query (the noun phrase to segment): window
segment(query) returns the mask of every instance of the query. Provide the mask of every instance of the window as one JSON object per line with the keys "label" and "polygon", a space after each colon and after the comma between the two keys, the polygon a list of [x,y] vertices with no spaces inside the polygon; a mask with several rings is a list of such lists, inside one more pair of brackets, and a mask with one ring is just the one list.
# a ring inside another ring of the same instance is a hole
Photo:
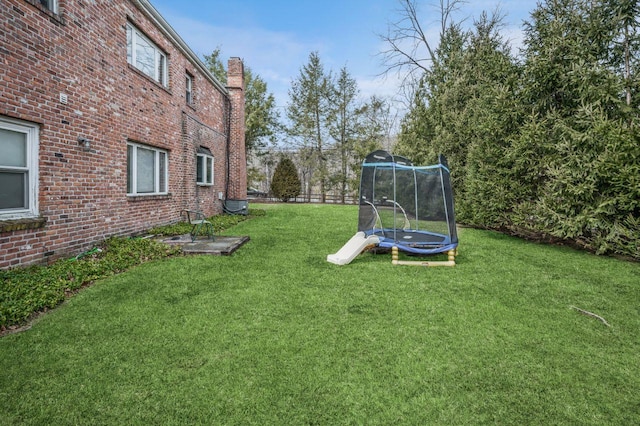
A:
{"label": "window", "polygon": [[214,158],[210,150],[204,147],[199,147],[197,154],[196,177],[197,185],[205,185],[209,186],[213,185],[214,181]]}
{"label": "window", "polygon": [[189,105],[193,104],[193,77],[189,74],[187,72],[186,77],[186,101]]}
{"label": "window", "polygon": [[39,3],[47,9],[54,13],[58,13],[58,1],[56,0],[39,0]]}
{"label": "window", "polygon": [[152,195],[167,194],[168,170],[168,155],[167,151],[147,146],[134,143],[127,143],[127,195]]}
{"label": "window", "polygon": [[127,22],[127,62],[165,87],[168,85],[167,78],[167,55],[162,51],[136,28]]}
{"label": "window", "polygon": [[8,118],[0,117],[0,218],[7,219],[29,217],[38,216],[37,203],[39,130],[36,125]]}

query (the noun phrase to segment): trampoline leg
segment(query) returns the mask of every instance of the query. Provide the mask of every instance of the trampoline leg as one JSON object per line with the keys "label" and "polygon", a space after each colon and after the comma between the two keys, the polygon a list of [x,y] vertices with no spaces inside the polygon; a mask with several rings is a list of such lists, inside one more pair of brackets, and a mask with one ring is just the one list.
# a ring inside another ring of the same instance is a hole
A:
{"label": "trampoline leg", "polygon": [[399,259],[398,250],[397,246],[392,246],[392,264],[395,265],[421,266],[455,266],[455,250],[448,251],[448,261],[400,261]]}

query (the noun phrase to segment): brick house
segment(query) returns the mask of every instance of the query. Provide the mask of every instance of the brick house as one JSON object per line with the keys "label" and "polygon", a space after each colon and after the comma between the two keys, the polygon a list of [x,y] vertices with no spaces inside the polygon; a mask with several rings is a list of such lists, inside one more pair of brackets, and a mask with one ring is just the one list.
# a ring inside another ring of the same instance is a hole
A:
{"label": "brick house", "polygon": [[179,221],[182,209],[198,209],[209,215],[246,208],[246,166],[244,140],[244,97],[243,64],[238,57],[228,60],[228,87],[222,86],[148,0],[1,0],[0,5],[0,268],[23,266],[81,253],[109,236],[139,234],[149,227]]}

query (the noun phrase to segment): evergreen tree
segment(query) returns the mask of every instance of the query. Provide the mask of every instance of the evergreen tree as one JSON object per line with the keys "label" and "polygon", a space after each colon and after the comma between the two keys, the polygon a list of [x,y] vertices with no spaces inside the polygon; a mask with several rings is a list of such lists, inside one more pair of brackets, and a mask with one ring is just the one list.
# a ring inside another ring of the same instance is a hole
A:
{"label": "evergreen tree", "polygon": [[386,149],[391,150],[389,146],[384,146],[390,144],[390,130],[394,123],[394,118],[391,113],[390,104],[385,100],[374,95],[365,104],[358,108],[356,112],[358,127],[355,143],[350,154],[349,160],[350,162],[349,167],[352,171],[347,180],[351,192],[355,194],[359,190],[361,167],[363,161],[369,153],[379,149]]}
{"label": "evergreen tree", "polygon": [[640,32],[638,31],[640,26],[640,0],[620,0],[611,2],[611,18],[614,25],[614,32],[617,36],[614,42],[614,46],[611,50],[611,62],[614,68],[618,70],[623,75],[625,88],[625,100],[628,107],[633,106],[637,108],[640,102],[637,98],[639,80],[636,77],[640,66],[638,52],[640,49]]}
{"label": "evergreen tree", "polygon": [[462,114],[468,128],[463,188],[464,200],[461,204],[462,213],[466,214],[469,223],[485,227],[500,227],[509,223],[508,215],[513,205],[517,191],[513,187],[513,182],[518,178],[512,174],[511,158],[508,154],[511,148],[512,140],[520,129],[521,117],[517,95],[520,80],[519,69],[511,55],[510,45],[503,40],[500,34],[502,16],[483,13],[470,34],[469,43],[464,55],[464,73],[469,79],[471,95]]}
{"label": "evergreen tree", "polygon": [[[245,84],[245,148],[247,152],[259,152],[267,146],[267,141],[275,142],[275,136],[280,129],[279,116],[275,103],[275,98],[273,94],[268,92],[267,83],[258,75],[253,73],[250,67],[245,66],[244,70]],[[226,69],[220,58],[221,50],[217,48],[209,55],[204,55],[204,61],[208,68],[219,81],[226,85]]]}
{"label": "evergreen tree", "polygon": [[290,99],[286,109],[290,124],[288,133],[291,138],[289,142],[297,152],[297,161],[306,191],[306,199],[310,200],[312,191],[319,188],[322,202],[326,201],[327,191],[337,190],[342,202],[346,202],[347,195],[356,191],[358,187],[357,177],[361,162],[367,153],[382,146],[382,142],[387,138],[393,125],[389,105],[386,101],[375,97],[363,104],[359,97],[357,83],[344,66],[334,79],[332,71],[325,71],[317,52],[312,52],[309,57],[309,62],[301,68],[298,78],[293,82],[289,92]]}
{"label": "evergreen tree", "polygon": [[525,26],[525,45],[522,64],[518,64],[509,54],[510,48],[498,35],[500,18],[483,15],[471,31],[465,32],[453,24],[444,32],[430,68],[424,73],[410,112],[404,119],[398,146],[400,152],[418,162],[431,162],[440,151],[449,157],[459,221],[479,226],[507,229],[516,234],[565,240],[580,244],[600,253],[614,252],[638,258],[640,251],[640,165],[638,79],[640,48],[638,33],[639,0],[547,0],[539,3]]}
{"label": "evergreen tree", "polygon": [[[404,121],[400,144],[401,151],[415,162],[426,164],[434,161],[441,152],[447,155],[450,164],[458,169],[462,168],[467,153],[459,143],[464,138],[456,133],[465,131],[458,117],[471,93],[469,89],[470,77],[464,74],[463,57],[469,35],[458,25],[451,25],[443,34],[431,68],[425,73],[415,93],[412,111]],[[406,131],[410,134],[405,136]]]}
{"label": "evergreen tree", "polygon": [[300,194],[301,184],[296,167],[292,160],[287,157],[283,157],[276,167],[271,184],[271,189],[270,191],[273,196],[284,202],[296,197]]}
{"label": "evergreen tree", "polygon": [[628,109],[630,83],[624,70],[625,59],[612,59],[610,51],[628,35],[630,22],[620,25],[621,20],[611,19],[616,1],[550,0],[533,11],[531,22],[526,25],[526,49],[524,101],[531,106],[531,112],[513,152],[515,170],[528,187],[529,198],[521,200],[515,220],[522,227],[559,238],[578,242],[600,252],[616,251],[629,254],[637,251],[640,230],[637,219],[640,213],[638,176],[640,172],[638,134],[632,123],[638,119],[637,109]]}
{"label": "evergreen tree", "polygon": [[228,84],[227,83],[227,74],[225,66],[220,57],[221,55],[221,51],[220,47],[216,47],[216,49],[209,55],[203,55],[204,63],[212,74],[224,85]]}
{"label": "evergreen tree", "polygon": [[[332,109],[332,75],[326,73],[320,59],[318,52],[311,52],[308,63],[301,68],[298,78],[294,80],[289,91],[289,102],[287,106],[287,114],[291,124],[289,134],[300,142],[300,146],[308,153],[308,165],[313,166],[311,184],[314,180],[319,183],[322,200],[325,203],[329,174],[326,152],[328,140],[328,124],[330,120]],[[310,198],[312,185],[308,185],[308,193],[306,197]]]}
{"label": "evergreen tree", "polygon": [[335,146],[338,157],[339,172],[332,175],[332,181],[336,183],[341,197],[341,202],[344,203],[348,188],[348,179],[349,179],[352,154],[355,147],[357,135],[359,131],[359,117],[358,110],[356,105],[358,93],[357,83],[344,66],[340,72],[333,88],[332,99],[333,98],[331,115],[329,125],[329,133],[335,142]]}

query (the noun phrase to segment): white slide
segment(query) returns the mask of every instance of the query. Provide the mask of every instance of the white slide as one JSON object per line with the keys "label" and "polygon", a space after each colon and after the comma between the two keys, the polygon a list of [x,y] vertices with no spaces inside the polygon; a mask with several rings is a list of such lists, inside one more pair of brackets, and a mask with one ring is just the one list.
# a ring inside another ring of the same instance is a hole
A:
{"label": "white slide", "polygon": [[380,238],[374,234],[366,237],[364,232],[357,232],[337,253],[333,254],[327,255],[327,261],[339,265],[344,265],[349,263],[364,250],[368,247],[379,244]]}

